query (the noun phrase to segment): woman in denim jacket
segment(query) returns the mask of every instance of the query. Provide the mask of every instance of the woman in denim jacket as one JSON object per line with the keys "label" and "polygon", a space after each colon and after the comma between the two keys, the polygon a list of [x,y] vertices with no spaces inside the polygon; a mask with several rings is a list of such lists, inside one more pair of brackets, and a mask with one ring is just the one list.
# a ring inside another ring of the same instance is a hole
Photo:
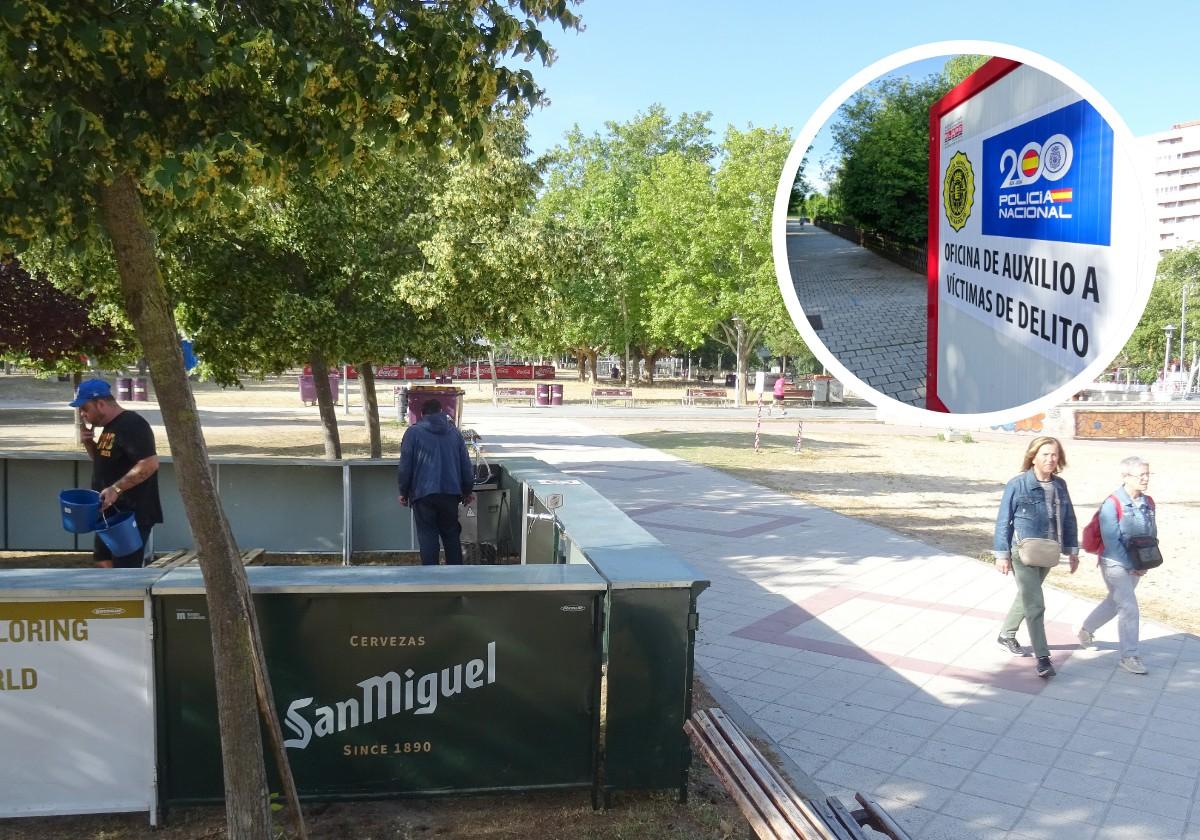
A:
{"label": "woman in denim jacket", "polygon": [[1122,507],[1120,520],[1112,499],[1105,499],[1099,510],[1101,536],[1104,544],[1098,561],[1109,593],[1084,621],[1078,635],[1081,643],[1086,646],[1092,644],[1094,631],[1117,616],[1121,667],[1133,674],[1144,675],[1147,671],[1138,654],[1140,615],[1135,590],[1146,570],[1136,570],[1124,543],[1130,537],[1144,535],[1157,537],[1155,512],[1145,493],[1150,477],[1150,465],[1135,455],[1120,462],[1122,485],[1112,494]]}
{"label": "woman in denim jacket", "polygon": [[1013,573],[1017,586],[1017,594],[1001,628],[998,643],[1015,655],[1027,655],[1014,637],[1023,619],[1027,622],[1032,648],[1037,659],[1036,668],[1038,676],[1047,678],[1055,674],[1050,658],[1044,623],[1045,608],[1042,584],[1050,569],[1025,565],[1019,558],[1018,542],[1026,538],[1041,538],[1058,541],[1062,554],[1068,554],[1072,575],[1078,568],[1078,542],[1077,521],[1066,484],[1057,474],[1068,465],[1061,444],[1054,437],[1040,436],[1031,441],[1025,452],[1021,472],[1006,485],[997,516],[993,547],[997,568],[1003,574]]}

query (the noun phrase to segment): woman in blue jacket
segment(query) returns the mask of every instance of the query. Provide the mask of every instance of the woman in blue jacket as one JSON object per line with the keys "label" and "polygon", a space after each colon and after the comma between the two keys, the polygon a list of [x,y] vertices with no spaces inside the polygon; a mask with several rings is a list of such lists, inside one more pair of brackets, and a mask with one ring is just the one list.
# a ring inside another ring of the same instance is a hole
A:
{"label": "woman in blue jacket", "polygon": [[1068,464],[1059,440],[1048,436],[1040,436],[1033,439],[1025,451],[1021,474],[1009,481],[1005,488],[996,522],[993,547],[997,568],[1003,574],[1013,573],[1017,586],[1017,594],[1001,628],[998,643],[1015,655],[1027,655],[1016,640],[1016,633],[1023,619],[1027,624],[1038,676],[1047,678],[1055,674],[1050,658],[1044,623],[1045,608],[1042,584],[1050,568],[1027,565],[1020,560],[1018,543],[1025,538],[1051,539],[1059,544],[1060,554],[1068,555],[1072,575],[1078,568],[1078,537],[1076,517],[1066,484],[1057,474]]}
{"label": "woman in blue jacket", "polygon": [[1135,590],[1145,570],[1137,570],[1125,546],[1128,538],[1141,535],[1158,536],[1153,503],[1145,493],[1150,479],[1150,465],[1135,455],[1120,462],[1122,485],[1112,494],[1121,506],[1120,517],[1112,499],[1105,499],[1099,510],[1100,531],[1104,546],[1098,559],[1109,594],[1084,621],[1078,635],[1084,646],[1092,644],[1094,631],[1117,616],[1121,667],[1133,674],[1144,675],[1147,671],[1138,654],[1140,615]]}

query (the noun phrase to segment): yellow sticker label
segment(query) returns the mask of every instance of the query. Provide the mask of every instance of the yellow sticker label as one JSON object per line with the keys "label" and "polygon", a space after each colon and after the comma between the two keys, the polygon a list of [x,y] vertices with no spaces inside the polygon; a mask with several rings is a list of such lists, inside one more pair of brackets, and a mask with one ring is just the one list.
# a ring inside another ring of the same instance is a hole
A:
{"label": "yellow sticker label", "polygon": [[144,600],[96,601],[34,601],[0,602],[0,621],[27,620],[85,619],[143,618],[144,614]]}
{"label": "yellow sticker label", "polygon": [[968,219],[972,210],[975,187],[973,167],[967,155],[961,151],[955,153],[947,166],[943,186],[943,203],[947,221],[955,231],[961,231]]}

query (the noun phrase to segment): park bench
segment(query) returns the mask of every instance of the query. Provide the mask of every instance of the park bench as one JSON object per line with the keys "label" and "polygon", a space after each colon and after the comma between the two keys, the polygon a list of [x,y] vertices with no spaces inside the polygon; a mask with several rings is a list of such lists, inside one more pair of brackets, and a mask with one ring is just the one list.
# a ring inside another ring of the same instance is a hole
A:
{"label": "park bench", "polygon": [[828,797],[823,801],[812,801],[801,796],[765,758],[749,738],[719,709],[694,711],[684,728],[701,755],[737,803],[758,837],[764,840],[870,840],[861,827],[866,826],[894,840],[913,840],[881,806],[857,792],[856,799],[862,807],[851,812],[835,797]]}
{"label": "park bench", "polygon": [[720,405],[728,404],[730,400],[726,391],[722,388],[698,388],[690,387],[685,390],[682,405],[696,405],[703,401],[717,401]]}
{"label": "park bench", "polygon": [[529,406],[533,406],[535,401],[535,388],[530,386],[505,386],[496,388],[496,398],[498,401],[503,400],[519,400],[528,402]]}
{"label": "park bench", "polygon": [[811,407],[813,403],[814,390],[810,387],[793,387],[784,388],[782,402],[774,400],[773,392],[769,399],[764,394],[764,402],[768,403],[770,412],[770,407],[776,405],[781,405],[785,406],[806,400]]}
{"label": "park bench", "polygon": [[634,406],[633,388],[593,388],[591,392],[591,401],[593,406],[597,404],[599,400],[621,401],[625,402],[627,406]]}

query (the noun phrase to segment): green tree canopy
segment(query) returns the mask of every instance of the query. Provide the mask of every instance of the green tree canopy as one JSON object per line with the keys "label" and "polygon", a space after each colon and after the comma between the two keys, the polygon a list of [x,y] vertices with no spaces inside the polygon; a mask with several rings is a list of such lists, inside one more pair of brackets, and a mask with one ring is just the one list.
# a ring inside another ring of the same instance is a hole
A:
{"label": "green tree canopy", "polygon": [[987,60],[988,56],[960,55],[949,57],[942,72],[919,80],[898,76],[884,77],[866,86],[841,107],[831,128],[835,152],[840,156],[831,185],[831,197],[847,223],[876,231],[912,246],[923,242],[927,235],[929,112],[932,105]]}

